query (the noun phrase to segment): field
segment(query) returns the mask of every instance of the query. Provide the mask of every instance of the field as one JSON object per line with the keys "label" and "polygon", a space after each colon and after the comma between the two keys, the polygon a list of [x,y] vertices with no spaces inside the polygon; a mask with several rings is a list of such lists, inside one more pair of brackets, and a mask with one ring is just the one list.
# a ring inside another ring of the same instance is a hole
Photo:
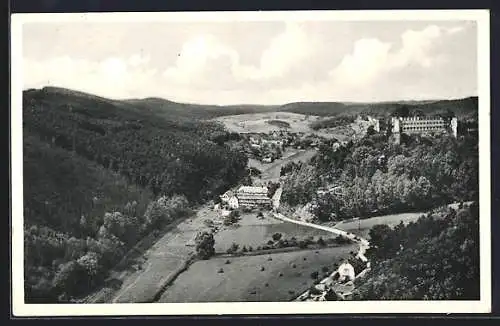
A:
{"label": "field", "polygon": [[312,158],[316,154],[316,150],[312,149],[308,150],[301,150],[288,149],[284,152],[282,158],[277,160],[270,164],[265,164],[257,160],[250,158],[247,166],[252,167],[259,169],[263,174],[259,178],[263,181],[272,181],[277,182],[280,176],[281,167],[292,161],[297,162],[305,162]]}
{"label": "field", "polygon": [[190,255],[194,251],[194,247],[187,245],[193,242],[193,240],[198,231],[206,228],[202,220],[208,218],[213,219],[215,216],[214,212],[208,207],[204,207],[198,211],[196,216],[181,223],[174,229],[168,232],[150,249],[146,253],[142,258],[143,264],[142,269],[136,271],[126,276],[120,289],[114,296],[112,301],[125,303],[138,302],[147,302],[152,301],[157,292],[160,290],[162,284],[170,277],[178,272]]}
{"label": "field", "polygon": [[366,219],[362,219],[353,221],[341,222],[335,225],[336,228],[347,231],[351,232],[365,238],[368,236],[369,231],[374,225],[381,224],[386,224],[391,227],[394,227],[402,221],[406,224],[415,221],[425,213],[419,212],[413,212],[411,213],[407,213],[386,215],[374,217]]}
{"label": "field", "polygon": [[[307,115],[285,112],[271,112],[267,113],[255,113],[235,115],[225,116],[214,119],[223,123],[229,131],[240,133],[267,133],[281,130],[285,124],[289,124],[284,128],[291,132],[299,132],[310,133],[315,132],[308,126],[312,122],[321,119],[319,116]],[[280,121],[280,123],[275,123],[275,121]]]}
{"label": "field", "polygon": [[214,235],[216,252],[221,253],[225,253],[232,243],[237,243],[240,248],[251,246],[255,249],[256,247],[265,245],[271,239],[274,233],[282,233],[282,239],[295,237],[298,241],[312,236],[315,241],[320,237],[327,238],[331,238],[332,234],[326,231],[315,229],[308,227],[280,221],[271,217],[267,217],[263,220],[259,220],[253,212],[249,214],[242,214],[239,226],[235,226],[225,227]]}
{"label": "field", "polygon": [[[323,266],[327,266],[331,272],[334,268],[334,264],[338,264],[341,259],[347,257],[351,251],[356,250],[356,244],[339,247],[316,250],[306,250],[275,254],[228,258],[231,264],[226,264],[227,258],[216,258],[204,261],[199,261],[190,266],[188,270],[183,273],[169,286],[158,302],[219,302],[260,301],[264,302],[279,301],[290,301],[313,284],[310,274],[315,271],[320,271]],[[222,267],[223,273],[219,272]]]}

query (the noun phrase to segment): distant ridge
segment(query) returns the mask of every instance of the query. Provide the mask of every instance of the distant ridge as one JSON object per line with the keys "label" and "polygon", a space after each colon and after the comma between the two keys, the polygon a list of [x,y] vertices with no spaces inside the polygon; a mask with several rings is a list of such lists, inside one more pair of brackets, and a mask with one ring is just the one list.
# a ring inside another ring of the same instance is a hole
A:
{"label": "distant ridge", "polygon": [[477,116],[478,97],[474,96],[456,99],[391,101],[367,103],[361,102],[294,102],[278,105],[239,104],[235,105],[212,105],[188,103],[181,103],[158,97],[149,97],[141,99],[128,99],[120,100],[107,98],[83,92],[60,87],[47,86],[41,89],[34,89],[24,90],[25,94],[40,92],[49,95],[61,95],[68,98],[93,100],[113,105],[117,107],[143,111],[166,118],[173,117],[177,119],[212,119],[222,116],[255,113],[278,112],[289,112],[309,115],[328,116],[334,116],[342,114],[359,114],[363,113],[384,116],[389,115],[400,106],[408,106],[413,110],[421,110],[424,114],[433,113],[449,110],[460,116]]}

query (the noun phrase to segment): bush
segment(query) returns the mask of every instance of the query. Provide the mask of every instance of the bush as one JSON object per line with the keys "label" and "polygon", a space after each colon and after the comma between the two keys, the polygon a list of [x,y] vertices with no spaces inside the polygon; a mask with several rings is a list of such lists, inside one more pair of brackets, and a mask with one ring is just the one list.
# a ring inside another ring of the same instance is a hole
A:
{"label": "bush", "polygon": [[311,273],[310,276],[311,278],[315,280],[318,279],[319,276],[319,272],[317,271],[315,271]]}
{"label": "bush", "polygon": [[253,251],[253,247],[251,246],[249,246],[248,249],[249,252],[252,252]]}
{"label": "bush", "polygon": [[226,252],[229,254],[233,254],[237,252],[239,247],[239,245],[233,242],[233,243],[230,248],[228,248]]}
{"label": "bush", "polygon": [[248,252],[248,250],[245,245],[244,247],[243,245],[242,252],[246,253],[244,252]]}
{"label": "bush", "polygon": [[306,241],[302,240],[298,242],[298,246],[302,249],[304,249],[308,247],[308,245]]}
{"label": "bush", "polygon": [[280,233],[274,233],[272,236],[272,238],[274,241],[278,241],[282,238],[282,234]]}
{"label": "bush", "polygon": [[273,246],[274,244],[273,240],[269,240],[267,243],[269,246]]}
{"label": "bush", "polygon": [[231,213],[227,216],[224,219],[223,223],[225,226],[229,226],[234,224],[238,222],[239,220],[239,211],[234,210],[236,211],[231,211]]}
{"label": "bush", "polygon": [[298,241],[293,237],[289,240],[288,241],[288,245],[291,247],[297,247],[298,245]]}
{"label": "bush", "polygon": [[342,244],[346,244],[350,243],[350,240],[349,239],[344,237],[340,235],[338,235],[335,239],[336,243],[342,245]]}
{"label": "bush", "polygon": [[322,237],[321,237],[317,240],[317,244],[323,247],[327,245],[326,244]]}
{"label": "bush", "polygon": [[215,254],[215,247],[214,249],[215,241],[212,233],[206,232],[201,232],[199,233],[198,233],[195,239],[197,256],[201,258],[202,259],[208,259]]}

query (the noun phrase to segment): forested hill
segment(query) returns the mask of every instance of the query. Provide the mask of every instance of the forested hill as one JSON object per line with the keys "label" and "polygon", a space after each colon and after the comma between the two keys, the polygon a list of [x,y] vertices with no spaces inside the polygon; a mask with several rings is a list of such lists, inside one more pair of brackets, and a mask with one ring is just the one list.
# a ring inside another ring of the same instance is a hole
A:
{"label": "forested hill", "polygon": [[322,116],[349,115],[368,114],[380,117],[387,117],[397,110],[403,108],[407,108],[409,112],[427,115],[434,115],[443,114],[451,111],[460,118],[476,118],[478,111],[478,97],[468,97],[462,99],[427,101],[412,101],[390,102],[368,103],[352,103],[330,102],[297,102],[284,105],[278,108],[277,111],[281,111]]}
{"label": "forested hill", "polygon": [[[141,99],[116,100],[108,99],[85,93],[57,87],[45,87],[42,91],[47,94],[98,101],[119,108],[170,120],[206,120],[216,118],[221,116],[254,113],[279,112],[289,112],[310,115],[326,116],[368,114],[381,117],[390,115],[398,109],[405,107],[411,112],[426,114],[440,114],[451,111],[461,118],[473,118],[477,116],[478,104],[478,97],[468,97],[459,99],[443,100],[401,101],[368,103],[356,102],[293,102],[281,105],[267,105],[245,104],[220,106],[222,105],[207,105],[187,103],[180,103],[161,98],[153,97]],[[29,90],[24,93],[40,92],[40,90]]]}
{"label": "forested hill", "polygon": [[25,248],[25,294],[28,302],[64,302],[83,295],[103,281],[108,272],[140,238],[187,212],[188,205],[212,198],[238,181],[246,172],[247,157],[240,152],[232,151],[220,142],[227,133],[217,124],[205,121],[191,121],[173,116],[168,118],[122,101],[116,101],[62,89],[27,90],[23,95],[23,153]]}
{"label": "forested hill", "polygon": [[461,208],[456,211],[450,208],[441,208],[405,226],[401,223],[393,229],[385,225],[376,225],[370,231],[370,241],[373,247],[366,252],[374,267],[366,279],[360,279],[354,294],[354,300],[480,300],[479,247],[479,208],[477,202],[470,206]]}

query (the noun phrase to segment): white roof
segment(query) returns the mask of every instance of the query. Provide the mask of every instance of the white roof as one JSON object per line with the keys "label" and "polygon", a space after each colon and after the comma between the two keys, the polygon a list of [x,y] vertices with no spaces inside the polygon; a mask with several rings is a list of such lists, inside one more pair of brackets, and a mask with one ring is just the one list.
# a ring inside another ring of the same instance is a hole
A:
{"label": "white roof", "polygon": [[263,187],[247,186],[243,186],[239,188],[238,192],[253,193],[267,193],[268,191],[267,187]]}
{"label": "white roof", "polygon": [[340,265],[338,269],[338,273],[342,276],[346,276],[346,275],[354,277],[354,267],[349,263],[344,263]]}

